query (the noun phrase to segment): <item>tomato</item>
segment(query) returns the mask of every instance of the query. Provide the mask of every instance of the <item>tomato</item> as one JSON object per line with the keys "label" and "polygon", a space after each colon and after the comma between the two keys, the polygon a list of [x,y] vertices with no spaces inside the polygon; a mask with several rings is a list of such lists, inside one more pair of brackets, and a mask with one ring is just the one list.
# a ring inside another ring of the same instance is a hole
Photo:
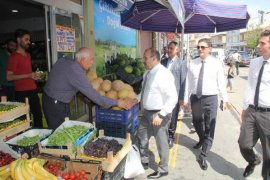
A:
{"label": "tomato", "polygon": [[71,174],[70,177],[71,180],[74,180],[75,179],[75,175]]}
{"label": "tomato", "polygon": [[80,171],[79,173],[78,171],[75,175],[76,177],[80,177],[81,175]]}
{"label": "tomato", "polygon": [[81,175],[85,176],[86,172],[87,171],[83,170],[81,171]]}
{"label": "tomato", "polygon": [[55,165],[56,167],[60,167],[61,165],[61,163],[60,162],[56,162]]}
{"label": "tomato", "polygon": [[49,169],[53,169],[55,167],[51,164],[49,164],[48,167]]}

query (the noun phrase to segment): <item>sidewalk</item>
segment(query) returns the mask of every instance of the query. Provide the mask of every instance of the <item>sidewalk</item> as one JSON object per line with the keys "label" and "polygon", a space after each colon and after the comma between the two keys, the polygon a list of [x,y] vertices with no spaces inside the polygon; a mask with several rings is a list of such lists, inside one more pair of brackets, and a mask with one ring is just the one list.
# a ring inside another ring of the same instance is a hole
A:
{"label": "sidewalk", "polygon": [[[218,111],[214,142],[211,151],[208,156],[208,167],[207,171],[201,170],[196,160],[200,152],[201,151],[192,148],[198,141],[198,137],[196,133],[191,133],[192,123],[192,118],[187,116],[182,120],[178,122],[175,146],[170,150],[169,165],[169,175],[159,179],[170,180],[233,180],[231,179],[242,180],[246,179],[242,175],[247,163],[242,157],[237,143],[240,131],[240,127],[241,123],[240,118],[240,113],[242,110],[242,106],[244,91],[246,85],[245,76],[246,76],[244,72],[240,72],[241,76],[235,77],[233,93],[229,93],[229,100],[232,106],[232,108],[228,111]],[[147,175],[153,172],[157,168],[157,164],[159,161],[158,155],[154,138],[152,137],[150,141],[149,149],[151,150],[150,163],[150,168],[142,175],[135,178],[135,180],[140,180],[147,179]],[[256,167],[254,173],[247,178],[247,180],[261,180],[261,164]],[[257,144],[255,148],[261,157],[262,155],[261,146]]]}

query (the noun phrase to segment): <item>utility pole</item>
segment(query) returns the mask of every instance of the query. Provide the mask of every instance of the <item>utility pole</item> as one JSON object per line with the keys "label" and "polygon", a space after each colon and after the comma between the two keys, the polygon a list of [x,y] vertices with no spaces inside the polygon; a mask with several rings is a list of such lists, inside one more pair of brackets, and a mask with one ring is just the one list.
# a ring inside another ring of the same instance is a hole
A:
{"label": "utility pole", "polygon": [[260,25],[262,25],[264,21],[264,14],[265,12],[261,10],[258,10],[258,12],[260,15]]}

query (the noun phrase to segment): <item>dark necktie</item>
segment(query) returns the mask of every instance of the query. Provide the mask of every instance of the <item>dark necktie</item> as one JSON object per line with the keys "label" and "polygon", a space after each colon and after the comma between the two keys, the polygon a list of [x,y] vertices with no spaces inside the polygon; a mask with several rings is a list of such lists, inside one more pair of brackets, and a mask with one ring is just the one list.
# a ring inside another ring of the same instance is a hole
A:
{"label": "dark necktie", "polygon": [[197,85],[197,90],[196,94],[199,99],[202,95],[203,80],[204,71],[204,67],[205,61],[201,61],[202,64],[201,67],[199,74]]}
{"label": "dark necktie", "polygon": [[260,87],[262,75],[263,74],[264,66],[265,65],[267,61],[266,62],[264,59],[263,64],[259,72],[258,78],[256,86],[255,94],[254,99],[254,105],[257,106],[258,106],[259,94]]}
{"label": "dark necktie", "polygon": [[141,94],[140,107],[142,111],[143,109],[143,101],[145,88],[149,75],[150,71],[149,70],[145,76],[145,79],[143,84],[142,87]]}

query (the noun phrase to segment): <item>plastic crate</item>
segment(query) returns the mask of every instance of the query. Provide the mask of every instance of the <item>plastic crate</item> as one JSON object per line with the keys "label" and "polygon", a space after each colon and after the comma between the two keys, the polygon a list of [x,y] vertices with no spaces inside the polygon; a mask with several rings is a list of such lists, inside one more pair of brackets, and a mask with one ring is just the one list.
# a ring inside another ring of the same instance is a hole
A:
{"label": "plastic crate", "polygon": [[126,133],[131,131],[132,126],[132,122],[130,121],[129,123],[125,125],[120,123],[108,122],[96,122],[96,127],[98,130],[103,129],[104,131],[105,136],[109,136],[122,138],[126,138]]}
{"label": "plastic crate", "polygon": [[105,122],[120,123],[125,125],[129,123],[133,118],[138,116],[138,112],[139,106],[138,104],[134,106],[129,110],[118,110],[104,109],[98,106],[96,106],[96,122]]}
{"label": "plastic crate", "polygon": [[142,76],[138,76],[136,77],[133,75],[125,72],[125,70],[123,68],[119,67],[116,72],[116,76],[117,74],[121,79],[129,84],[133,85],[134,84],[142,80],[143,78]]}
{"label": "plastic crate", "polygon": [[114,171],[114,172],[111,173],[104,171],[101,178],[103,180],[119,180],[124,179],[124,173],[125,169],[126,157],[127,157],[126,155],[118,165]]}

